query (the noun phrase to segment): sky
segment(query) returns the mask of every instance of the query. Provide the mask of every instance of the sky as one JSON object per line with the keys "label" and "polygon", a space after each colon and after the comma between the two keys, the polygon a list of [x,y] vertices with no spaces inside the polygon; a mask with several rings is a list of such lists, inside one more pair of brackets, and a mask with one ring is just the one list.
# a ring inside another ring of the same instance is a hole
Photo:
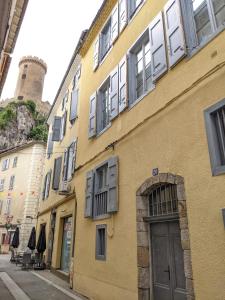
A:
{"label": "sky", "polygon": [[17,78],[19,69],[18,64],[21,57],[28,55],[37,56],[45,61],[49,67],[46,75],[43,96],[43,100],[53,103],[56,94],[67,68],[82,31],[89,28],[103,0],[29,0],[29,2],[17,41],[8,75],[6,81],[1,98],[1,100],[13,97],[16,86]]}

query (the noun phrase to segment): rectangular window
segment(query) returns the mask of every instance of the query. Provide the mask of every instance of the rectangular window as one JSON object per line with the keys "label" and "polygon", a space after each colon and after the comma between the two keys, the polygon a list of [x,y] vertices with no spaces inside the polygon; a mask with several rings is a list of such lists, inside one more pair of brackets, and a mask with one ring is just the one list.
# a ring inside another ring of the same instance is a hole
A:
{"label": "rectangular window", "polygon": [[130,106],[134,102],[141,97],[153,87],[151,67],[151,55],[149,38],[148,29],[131,50],[129,56],[129,73],[130,89],[129,102]]}
{"label": "rectangular window", "polygon": [[139,7],[144,1],[145,0],[130,0],[128,1],[129,9],[129,19],[131,19],[133,15],[134,15],[136,11]]}
{"label": "rectangular window", "polygon": [[6,215],[10,215],[11,209],[11,200],[9,197],[6,201],[5,213]]}
{"label": "rectangular window", "polygon": [[50,186],[51,182],[51,178],[52,170],[50,170],[46,175],[44,180],[44,184],[42,194],[42,200],[44,200],[48,198],[49,196]]}
{"label": "rectangular window", "polygon": [[105,26],[102,31],[100,35],[100,55],[101,53],[100,59],[103,60],[103,59],[109,50],[111,46],[111,17],[110,19]]}
{"label": "rectangular window", "polygon": [[2,163],[2,171],[4,171],[8,169],[9,169],[9,167],[10,159],[5,159]]}
{"label": "rectangular window", "polygon": [[13,168],[16,168],[17,167],[18,157],[15,157],[13,161]]}
{"label": "rectangular window", "polygon": [[15,182],[15,176],[13,175],[10,177],[9,190],[13,190]]}
{"label": "rectangular window", "polygon": [[1,179],[0,182],[0,192],[4,191],[4,187],[5,179]]}
{"label": "rectangular window", "polygon": [[110,121],[110,79],[108,79],[99,90],[98,96],[98,100],[97,107],[98,107],[97,114],[97,130],[98,134],[100,132],[109,125]]}
{"label": "rectangular window", "polygon": [[107,215],[107,209],[108,189],[108,164],[106,164],[96,170],[96,176],[95,181],[96,179],[95,186],[94,194],[93,211],[93,216],[94,218],[98,218],[99,216],[103,217],[101,216]]}
{"label": "rectangular window", "polygon": [[0,216],[2,214],[3,200],[0,200]]}
{"label": "rectangular window", "polygon": [[213,175],[217,175],[225,173],[225,100],[223,100],[209,108],[205,112],[205,121],[207,134],[209,151],[211,163],[212,173]]}
{"label": "rectangular window", "polygon": [[107,230],[107,226],[105,225],[97,225],[96,228],[96,260],[106,260],[106,240],[107,234],[106,236]]}
{"label": "rectangular window", "polygon": [[[191,3],[191,13],[192,15],[189,21],[190,22],[187,26],[192,29],[187,30],[191,35],[195,35],[192,39],[196,39],[195,44],[200,45],[209,39],[212,34],[213,34],[221,28],[225,26],[225,0],[189,0]],[[194,23],[192,28],[192,19]],[[193,48],[196,45],[192,45]],[[189,7],[186,8],[189,10]]]}

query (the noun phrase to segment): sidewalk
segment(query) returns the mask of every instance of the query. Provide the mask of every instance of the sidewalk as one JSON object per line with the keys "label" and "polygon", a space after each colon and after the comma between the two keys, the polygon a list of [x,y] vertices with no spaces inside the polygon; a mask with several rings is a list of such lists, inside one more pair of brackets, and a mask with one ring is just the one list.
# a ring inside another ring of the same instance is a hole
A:
{"label": "sidewalk", "polygon": [[68,283],[59,278],[48,270],[40,271],[32,271],[34,270],[27,271],[21,270],[21,267],[16,265],[9,262],[10,256],[8,255],[0,255],[0,300],[87,300],[87,298],[80,295],[71,290]]}

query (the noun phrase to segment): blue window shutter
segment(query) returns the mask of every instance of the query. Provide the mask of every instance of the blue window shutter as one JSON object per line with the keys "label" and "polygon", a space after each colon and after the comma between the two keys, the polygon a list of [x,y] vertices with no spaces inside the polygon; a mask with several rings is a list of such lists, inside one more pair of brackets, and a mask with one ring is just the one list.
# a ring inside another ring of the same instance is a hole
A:
{"label": "blue window shutter", "polygon": [[118,94],[118,65],[113,71],[111,74],[110,79],[110,120],[112,120],[117,116],[119,111]]}
{"label": "blue window shutter", "polygon": [[85,200],[85,217],[88,218],[92,218],[93,213],[93,205],[94,187],[94,174],[93,170],[92,170],[88,172],[86,176],[86,183]]}
{"label": "blue window shutter", "polygon": [[127,13],[128,13],[127,8],[127,0],[119,0],[119,31],[122,32],[122,31],[125,27],[127,24],[127,16],[128,18]]}
{"label": "blue window shutter", "polygon": [[95,42],[94,45],[94,56],[93,58],[94,62],[93,69],[96,70],[99,64],[100,50],[100,37],[98,37]]}
{"label": "blue window shutter", "polygon": [[109,213],[114,213],[118,211],[118,157],[113,157],[108,160],[108,192],[107,211]]}
{"label": "blue window shutter", "polygon": [[67,148],[64,152],[63,168],[63,181],[66,181],[67,179],[68,171],[67,173],[68,169],[68,150]]}
{"label": "blue window shutter", "polygon": [[112,12],[111,17],[111,43],[113,43],[117,38],[119,34],[119,17],[118,4],[116,4],[116,5]]}
{"label": "blue window shutter", "polygon": [[169,62],[169,66],[172,67],[183,58],[186,54],[186,46],[183,26],[182,21],[182,16],[180,2],[179,0],[169,0],[165,6],[164,9],[165,24],[166,30],[167,43],[168,51]]}
{"label": "blue window shutter", "polygon": [[49,134],[48,141],[47,156],[48,160],[50,158],[53,152],[53,144],[54,144],[52,140],[52,135],[54,134],[50,133]]}
{"label": "blue window shutter", "polygon": [[150,24],[149,29],[150,42],[151,56],[152,78],[153,82],[154,82],[164,74],[167,70],[167,63],[166,52],[164,34],[164,29],[162,13],[161,11],[154,19]]}
{"label": "blue window shutter", "polygon": [[61,130],[61,125],[62,119],[61,117],[57,117],[57,115],[54,119],[53,127],[52,130],[53,130],[52,137],[52,141],[58,141],[60,140]]}
{"label": "blue window shutter", "polygon": [[50,190],[51,179],[52,171],[53,170],[50,170],[47,175],[47,180],[48,178],[47,183],[47,188],[46,186],[47,190],[46,198],[48,198]]}
{"label": "blue window shutter", "polygon": [[70,122],[75,120],[77,116],[77,111],[78,101],[78,97],[79,91],[80,90],[76,89],[72,91],[71,95],[71,99],[70,114]]}
{"label": "blue window shutter", "polygon": [[96,134],[96,109],[97,97],[97,93],[95,92],[90,98],[90,102],[89,119],[89,138],[94,137]]}
{"label": "blue window shutter", "polygon": [[127,88],[127,58],[125,55],[119,64],[119,113],[120,113],[126,109],[128,105]]}
{"label": "blue window shutter", "polygon": [[58,157],[60,158],[55,159],[54,167],[53,178],[52,186],[53,190],[58,190],[59,188],[61,172],[62,162],[62,157]]}

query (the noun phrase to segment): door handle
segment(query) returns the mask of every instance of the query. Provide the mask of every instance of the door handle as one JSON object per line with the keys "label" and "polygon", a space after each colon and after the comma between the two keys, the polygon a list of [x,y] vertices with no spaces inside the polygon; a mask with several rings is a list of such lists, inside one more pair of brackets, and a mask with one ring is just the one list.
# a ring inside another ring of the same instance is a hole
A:
{"label": "door handle", "polygon": [[168,273],[169,279],[170,281],[170,266],[168,264],[168,269],[166,270],[163,271],[167,273]]}

